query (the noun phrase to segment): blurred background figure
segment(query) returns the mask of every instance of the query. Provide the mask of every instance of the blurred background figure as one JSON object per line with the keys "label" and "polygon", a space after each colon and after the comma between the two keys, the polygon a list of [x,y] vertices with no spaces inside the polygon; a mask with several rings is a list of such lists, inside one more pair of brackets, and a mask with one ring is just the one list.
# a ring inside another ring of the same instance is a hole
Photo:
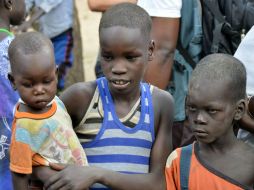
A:
{"label": "blurred background figure", "polygon": [[73,64],[73,37],[72,33],[73,21],[73,0],[56,0],[52,1],[44,0],[25,0],[27,13],[29,15],[29,19],[20,26],[17,30],[24,32],[33,25],[35,29],[41,32],[51,39],[54,46],[55,60],[58,67],[58,90],[61,91],[65,86],[65,77],[68,70]]}

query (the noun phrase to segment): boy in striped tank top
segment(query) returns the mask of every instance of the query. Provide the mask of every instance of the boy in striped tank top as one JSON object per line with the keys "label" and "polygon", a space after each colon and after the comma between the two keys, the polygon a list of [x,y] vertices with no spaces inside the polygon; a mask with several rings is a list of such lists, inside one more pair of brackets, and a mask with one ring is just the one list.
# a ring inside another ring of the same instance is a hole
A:
{"label": "boy in striped tank top", "polygon": [[164,169],[166,162],[166,158],[172,149],[171,136],[171,129],[173,118],[173,102],[172,97],[168,93],[150,85],[142,82],[142,80],[148,61],[152,60],[155,43],[150,39],[151,31],[151,19],[145,10],[136,5],[128,3],[123,3],[112,7],[105,12],[100,20],[99,33],[102,66],[105,78],[101,78],[96,81],[75,84],[66,90],[61,97],[72,119],[77,134],[87,155],[89,166],[87,167],[67,166],[49,179],[45,184],[45,188],[58,189],[63,187],[66,189],[84,189],[89,187],[92,189],[165,189],[165,182]]}

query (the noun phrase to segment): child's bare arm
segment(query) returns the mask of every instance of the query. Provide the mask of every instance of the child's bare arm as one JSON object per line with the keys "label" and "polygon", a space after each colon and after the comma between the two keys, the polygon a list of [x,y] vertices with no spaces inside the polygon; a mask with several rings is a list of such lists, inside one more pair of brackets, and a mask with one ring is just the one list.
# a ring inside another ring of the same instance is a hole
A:
{"label": "child's bare arm", "polygon": [[[38,180],[42,182],[44,184],[50,177],[54,175],[60,170],[62,169],[53,169],[51,167],[45,166],[39,166],[37,167],[33,167],[33,174],[31,176],[31,180],[36,180],[36,181]],[[64,167],[61,168],[63,169]]]}
{"label": "child's bare arm", "polygon": [[132,175],[128,174],[123,174],[109,170],[97,167],[80,167],[73,165],[67,167],[52,177],[45,183],[45,187],[51,189],[58,189],[62,187],[68,187],[73,190],[78,189],[84,189],[95,183],[101,183],[113,189],[124,190],[132,189],[133,190],[141,190],[139,189],[154,190],[152,189],[160,190],[160,189],[164,190],[166,186],[165,181],[164,172],[166,160],[168,156],[172,149],[171,136],[171,130],[173,119],[173,101],[171,97],[167,92],[159,90],[155,88],[154,96],[153,100],[155,120],[156,139],[151,153],[150,169],[149,173],[145,174]]}
{"label": "child's bare arm", "polygon": [[13,186],[14,190],[28,190],[28,175],[26,174],[21,174],[13,172],[12,173],[12,178]]}

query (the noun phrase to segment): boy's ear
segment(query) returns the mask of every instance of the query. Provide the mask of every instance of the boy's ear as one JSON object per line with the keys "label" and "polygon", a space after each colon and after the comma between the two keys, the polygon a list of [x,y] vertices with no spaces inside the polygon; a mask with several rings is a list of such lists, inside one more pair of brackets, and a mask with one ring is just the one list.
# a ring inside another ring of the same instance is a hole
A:
{"label": "boy's ear", "polygon": [[58,76],[59,70],[58,66],[56,66],[55,71],[56,77],[58,81]]}
{"label": "boy's ear", "polygon": [[238,101],[236,105],[236,110],[234,118],[234,120],[240,120],[243,116],[246,110],[246,100],[244,99],[242,99]]}
{"label": "boy's ear", "polygon": [[57,65],[55,69],[55,74],[58,75],[59,70]]}
{"label": "boy's ear", "polygon": [[4,4],[5,8],[7,8],[10,12],[12,10],[13,2],[13,0],[4,0]]}
{"label": "boy's ear", "polygon": [[153,57],[154,53],[155,45],[154,40],[151,40],[149,43],[149,48],[148,52],[149,50],[148,55],[148,60],[151,61],[152,61],[154,56]]}
{"label": "boy's ear", "polygon": [[12,73],[8,73],[8,78],[11,84],[13,89],[16,90],[17,89],[15,84],[15,80],[13,76],[12,77]]}

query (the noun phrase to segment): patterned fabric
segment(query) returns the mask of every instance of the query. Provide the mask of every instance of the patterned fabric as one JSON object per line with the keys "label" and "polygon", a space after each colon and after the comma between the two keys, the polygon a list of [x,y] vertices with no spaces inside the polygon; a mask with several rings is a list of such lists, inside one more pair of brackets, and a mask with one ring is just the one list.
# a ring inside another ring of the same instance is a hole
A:
{"label": "patterned fabric", "polygon": [[12,182],[9,167],[9,157],[8,152],[10,144],[11,134],[11,126],[13,118],[13,109],[15,105],[19,98],[18,93],[13,90],[7,76],[10,71],[10,66],[8,56],[8,49],[9,45],[14,38],[15,37],[9,36],[0,42],[0,190],[12,190]]}
{"label": "patterned fabric", "polygon": [[[253,189],[241,184],[233,179],[228,177],[216,170],[211,167],[206,165],[203,160],[199,156],[197,143],[195,143],[192,153],[190,169],[189,178],[189,190],[203,190],[207,189],[212,190],[242,190]],[[168,157],[165,173],[166,171],[167,190],[181,190],[180,183],[180,168],[181,148],[178,148],[170,154],[169,159]]]}
{"label": "patterned fabric", "polygon": [[[120,172],[133,174],[142,173],[148,173],[149,171],[150,154],[154,139],[154,123],[152,101],[150,90],[150,87],[145,83],[140,85],[141,91],[141,112],[139,120],[136,126],[132,128],[126,126],[121,122],[116,114],[112,98],[108,89],[106,78],[101,78],[97,80],[100,95],[102,100],[104,115],[103,123],[99,132],[93,141],[86,143],[82,143],[82,145],[86,151],[89,164],[93,166],[97,166]],[[97,183],[92,189],[103,189],[107,188]]]}
{"label": "patterned fabric", "polygon": [[86,157],[83,149],[79,142],[78,138],[73,130],[71,120],[62,102],[56,97],[50,109],[46,113],[38,114],[33,114],[25,112],[18,112],[19,104],[18,105],[15,113],[15,117],[12,130],[13,130],[10,152],[10,167],[13,172],[28,174],[32,172],[32,166],[37,165],[48,165],[48,163],[55,163],[87,165]]}

